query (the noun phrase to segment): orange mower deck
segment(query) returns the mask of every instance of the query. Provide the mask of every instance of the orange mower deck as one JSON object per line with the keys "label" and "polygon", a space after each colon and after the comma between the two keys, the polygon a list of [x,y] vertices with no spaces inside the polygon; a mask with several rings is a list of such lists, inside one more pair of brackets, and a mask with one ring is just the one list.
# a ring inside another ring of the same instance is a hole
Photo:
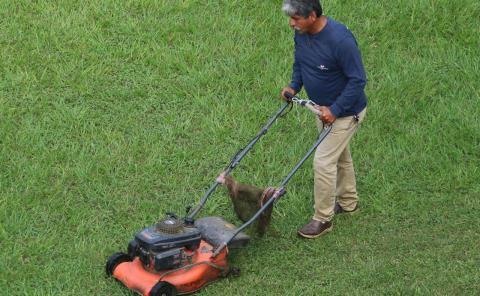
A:
{"label": "orange mower deck", "polygon": [[193,259],[191,263],[173,270],[168,270],[161,272],[152,272],[145,269],[138,257],[131,261],[118,264],[113,271],[113,276],[129,288],[145,296],[157,296],[151,294],[152,288],[159,283],[167,283],[175,287],[178,294],[186,294],[194,292],[198,290],[207,284],[225,275],[228,269],[227,260],[227,255],[228,251],[225,247],[216,257],[212,258],[213,252],[213,247],[209,244],[202,240],[198,249],[194,251]]}

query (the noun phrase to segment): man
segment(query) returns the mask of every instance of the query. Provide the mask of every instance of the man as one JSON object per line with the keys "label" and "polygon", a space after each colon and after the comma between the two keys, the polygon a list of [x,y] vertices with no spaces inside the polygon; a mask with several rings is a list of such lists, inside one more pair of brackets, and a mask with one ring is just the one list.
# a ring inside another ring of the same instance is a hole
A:
{"label": "man", "polygon": [[333,125],[330,133],[318,147],[314,157],[314,215],[310,222],[297,231],[299,235],[306,238],[315,238],[331,231],[333,226],[331,221],[334,214],[351,213],[358,209],[358,199],[353,164],[349,148],[349,143],[353,135],[364,118],[367,104],[364,90],[366,83],[366,77],[359,49],[355,38],[347,27],[329,17],[323,15],[320,0],[284,0],[282,10],[290,17],[289,24],[295,31],[295,52],[291,83],[281,91],[281,96],[286,99],[285,92],[296,94],[304,87],[310,99],[317,103],[322,114],[317,119],[317,125],[320,131],[327,125]]}

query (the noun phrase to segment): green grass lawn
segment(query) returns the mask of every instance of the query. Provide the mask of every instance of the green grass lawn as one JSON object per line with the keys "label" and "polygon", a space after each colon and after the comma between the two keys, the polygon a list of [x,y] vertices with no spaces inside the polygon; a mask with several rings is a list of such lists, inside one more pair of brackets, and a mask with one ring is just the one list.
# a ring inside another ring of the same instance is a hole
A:
{"label": "green grass lawn", "polygon": [[[236,151],[247,143],[281,104],[277,93],[289,82],[293,53],[292,31],[280,9],[282,1],[198,1],[194,0],[124,1],[23,1],[0,0],[0,295],[133,295],[105,274],[104,267],[107,256],[124,249],[136,231],[159,220],[167,210],[183,214],[186,206],[195,204]],[[474,0],[323,1],[325,13],[348,25],[359,41],[369,79],[367,90],[369,105],[367,119],[351,144],[362,205],[358,215],[334,217],[334,232],[314,241],[299,239],[295,233],[312,215],[313,176],[310,159],[291,181],[287,193],[274,210],[271,229],[262,240],[253,240],[248,248],[231,252],[230,263],[242,269],[242,276],[223,280],[204,288],[198,295],[351,295],[389,294],[408,295],[478,295],[480,291],[480,3]],[[242,181],[262,186],[277,185],[317,137],[312,113],[297,107],[279,120],[232,174]],[[217,190],[201,214],[222,216],[238,224],[224,190]]]}

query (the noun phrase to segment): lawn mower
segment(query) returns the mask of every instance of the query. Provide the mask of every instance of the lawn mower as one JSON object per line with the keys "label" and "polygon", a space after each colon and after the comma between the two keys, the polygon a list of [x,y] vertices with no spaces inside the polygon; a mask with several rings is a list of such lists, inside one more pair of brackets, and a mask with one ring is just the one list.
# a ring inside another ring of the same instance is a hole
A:
{"label": "lawn mower", "polygon": [[[198,219],[194,219],[219,184],[218,178],[210,187],[193,210],[188,210],[185,218],[179,218],[173,213],[167,213],[166,217],[157,223],[138,232],[128,245],[127,253],[116,253],[109,257],[106,263],[106,272],[108,276],[112,276],[130,289],[144,296],[171,296],[191,293],[220,278],[236,272],[234,268],[229,267],[227,260],[229,249],[244,247],[248,244],[250,237],[242,231],[251,224],[270,206],[286,193],[285,187],[296,172],[328,134],[332,126],[328,126],[320,133],[318,138],[305,155],[288,174],[278,187],[274,189],[271,198],[246,222],[238,228],[220,217],[205,217]],[[270,119],[258,134],[242,149],[233,158],[222,174],[229,174],[268,130],[278,117],[282,115],[287,107],[293,103],[304,106],[319,115],[314,102],[310,100],[303,100],[290,94],[286,94],[288,99]]]}

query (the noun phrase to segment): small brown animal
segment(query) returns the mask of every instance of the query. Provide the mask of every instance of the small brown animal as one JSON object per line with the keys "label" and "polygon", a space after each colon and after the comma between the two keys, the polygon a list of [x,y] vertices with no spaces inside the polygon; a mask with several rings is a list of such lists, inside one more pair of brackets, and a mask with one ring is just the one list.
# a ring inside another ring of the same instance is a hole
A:
{"label": "small brown animal", "polygon": [[[226,186],[234,207],[234,210],[238,218],[245,223],[252,218],[255,213],[272,197],[275,192],[275,189],[270,187],[265,189],[263,189],[253,186],[237,182],[230,176],[223,173],[217,178],[218,182]],[[271,204],[259,217],[257,222],[256,229],[259,236],[264,236],[266,229],[270,222],[273,208],[273,204]]]}

